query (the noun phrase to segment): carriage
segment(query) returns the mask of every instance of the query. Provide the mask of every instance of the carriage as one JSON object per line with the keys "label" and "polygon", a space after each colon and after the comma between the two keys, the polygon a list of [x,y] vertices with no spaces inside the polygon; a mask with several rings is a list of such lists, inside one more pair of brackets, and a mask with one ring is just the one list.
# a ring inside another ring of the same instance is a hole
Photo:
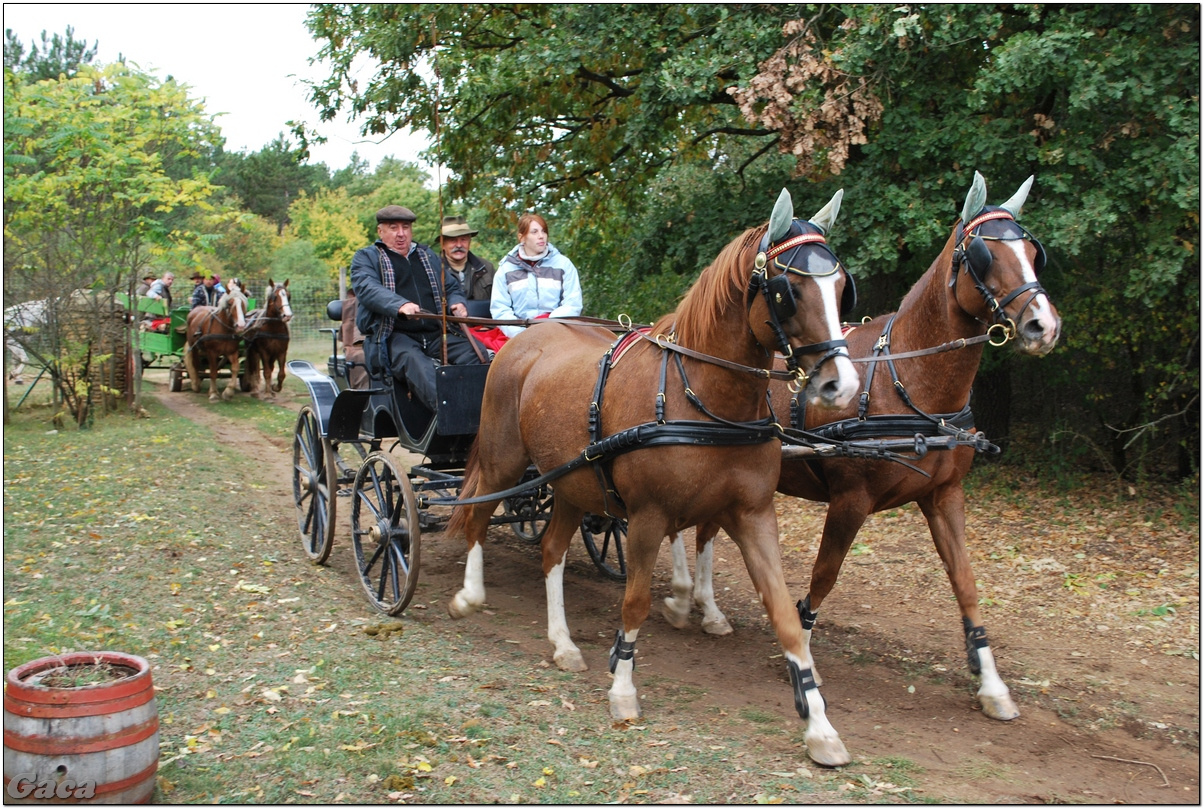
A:
{"label": "carriage", "polygon": [[[766,225],[749,229],[725,246],[673,311],[644,333],[634,329],[618,341],[601,329],[554,321],[520,335],[503,348],[490,369],[450,366],[439,371],[439,411],[408,422],[403,385],[345,389],[304,362],[289,366],[309,387],[314,401],[298,418],[294,449],[294,493],[307,553],[321,561],[328,555],[338,484],[352,477],[352,536],[363,586],[379,609],[400,613],[412,594],[423,518],[428,504],[456,505],[445,533],[465,536],[468,551],[463,588],[447,604],[452,618],[465,618],[485,606],[483,546],[499,500],[532,495],[542,510],[542,485],[556,479],[555,504],[540,531],[553,661],[565,672],[589,668],[568,629],[562,592],[566,551],[577,524],[591,512],[625,516],[628,573],[621,619],[609,657],[611,717],[624,722],[642,715],[634,677],[636,641],[651,609],[652,571],[665,536],[675,535],[673,598],[665,600],[665,617],[673,627],[686,627],[691,584],[680,564],[680,530],[699,525],[697,605],[710,591],[709,538],[721,527],[737,546],[782,647],[809,758],[824,766],[842,766],[852,760],[829,719],[810,647],[818,611],[854,535],[869,512],[886,506],[870,497],[849,505],[847,494],[863,479],[897,494],[900,474],[912,476],[899,504],[915,499],[924,511],[962,612],[968,666],[981,682],[976,696],[986,716],[1007,721],[1019,715],[996,666],[977,608],[975,584],[965,553],[962,480],[974,452],[992,448],[955,409],[965,403],[984,342],[1001,345],[1015,337],[1027,353],[1046,354],[1059,339],[1060,321],[1037,277],[1046,260],[1040,243],[1015,221],[1033,179],[1001,206],[986,206],[986,184],[977,172],[963,211],[943,250],[894,315],[869,321],[861,334],[843,335],[839,323],[856,302],[853,279],[823,238],[839,211],[841,191],[810,220],[797,219],[784,189]],[[775,489],[832,503],[809,595],[793,606],[782,568],[773,498]],[[947,390],[953,371],[923,373],[905,389],[894,361],[940,355],[974,346],[951,361],[963,386]],[[786,461],[819,462],[832,472],[830,493],[794,488]],[[404,472],[379,440],[391,436],[430,460]],[[876,389],[898,391],[899,400],[876,394],[885,413],[866,410],[875,374],[856,372],[853,362],[887,368]],[[782,427],[774,413],[772,379],[794,394],[792,428]],[[337,449],[347,443],[357,448],[362,460],[353,475]],[[950,339],[930,346],[939,324]],[[621,372],[612,373],[629,338]],[[936,397],[921,383],[936,381]],[[455,489],[457,498],[431,496]],[[591,440],[579,450],[583,429]]]}
{"label": "carriage", "polygon": [[[137,337],[139,350],[130,352],[134,378],[140,378],[144,370],[164,369],[168,371],[168,384],[170,392],[181,392],[190,377],[184,361],[186,342],[185,330],[190,307],[179,306],[168,309],[162,300],[137,296],[133,304],[127,295],[119,293],[117,298],[130,314],[131,329],[140,330]],[[252,390],[252,381],[248,375],[246,362],[239,362],[238,388],[244,392]],[[144,316],[150,316],[159,325],[154,328],[142,328]],[[218,372],[222,378],[230,378],[230,369],[224,368]],[[248,302],[248,308],[255,308],[255,301],[252,297]],[[240,355],[241,360],[245,360],[245,347]]]}
{"label": "carriage", "polygon": [[[439,408],[433,413],[409,397],[406,385],[389,374],[369,375],[354,334],[354,296],[329,303],[326,316],[340,326],[323,330],[332,334],[332,351],[324,374],[304,359],[288,361],[288,371],[307,386],[311,399],[299,412],[293,442],[293,490],[304,553],[316,563],[324,563],[332,550],[339,500],[350,507],[351,538],[361,584],[375,609],[393,616],[403,612],[413,596],[419,570],[422,532],[441,527],[448,505],[460,493],[467,458],[478,428],[488,365],[440,365],[435,373]],[[546,530],[552,497],[549,483],[528,487],[504,499],[502,511],[492,518],[491,525],[509,525],[517,539],[537,544]],[[621,539],[626,527],[622,520],[588,514],[580,525],[583,541],[592,561],[605,576],[621,581],[626,575]],[[488,319],[488,301],[469,301],[469,318]],[[535,480],[537,473],[532,467],[524,480]]]}

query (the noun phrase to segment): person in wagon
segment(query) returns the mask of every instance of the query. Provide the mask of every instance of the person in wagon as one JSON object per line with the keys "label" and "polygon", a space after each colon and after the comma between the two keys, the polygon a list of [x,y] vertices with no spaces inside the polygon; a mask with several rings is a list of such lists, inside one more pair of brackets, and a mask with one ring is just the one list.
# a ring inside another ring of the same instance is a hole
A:
{"label": "person in wagon", "polygon": [[471,239],[480,231],[470,228],[464,216],[445,216],[442,221],[440,243],[444,263],[451,272],[455,274],[468,300],[490,300],[495,270],[493,263],[479,257],[471,251]]}
{"label": "person in wagon", "polygon": [[[495,320],[575,317],[582,313],[583,301],[578,272],[571,260],[550,243],[547,222],[539,214],[527,213],[520,217],[518,227],[519,242],[501,261],[492,291],[491,314]],[[504,326],[500,328],[507,339],[516,336],[524,328],[519,326]]]}
{"label": "person in wagon", "polygon": [[162,277],[152,282],[146,293],[146,297],[154,299],[163,300],[168,311],[172,309],[172,299],[170,290],[175,278],[174,273],[169,271],[164,273]]}
{"label": "person in wagon", "polygon": [[191,278],[195,283],[194,289],[191,296],[191,308],[195,309],[201,306],[216,306],[219,296],[215,288],[216,280],[215,276],[206,277],[198,271],[193,273]]}
{"label": "person in wagon", "polygon": [[146,273],[143,277],[136,289],[136,295],[141,296],[145,296],[150,288],[151,284],[156,280],[157,276],[152,273]]}
{"label": "person in wagon", "polygon": [[[433,412],[436,408],[436,373],[432,359],[441,360],[444,340],[443,325],[437,318],[417,319],[407,317],[420,312],[441,313],[462,317],[467,315],[466,300],[457,277],[445,268],[439,256],[427,246],[413,241],[413,224],[417,217],[409,208],[391,204],[376,212],[378,241],[357,251],[351,263],[350,278],[358,300],[355,324],[364,335],[365,361],[370,371],[376,373],[387,367],[394,377],[405,380],[413,397]],[[446,338],[448,363],[461,365],[486,362],[487,358],[465,337],[450,330]]]}

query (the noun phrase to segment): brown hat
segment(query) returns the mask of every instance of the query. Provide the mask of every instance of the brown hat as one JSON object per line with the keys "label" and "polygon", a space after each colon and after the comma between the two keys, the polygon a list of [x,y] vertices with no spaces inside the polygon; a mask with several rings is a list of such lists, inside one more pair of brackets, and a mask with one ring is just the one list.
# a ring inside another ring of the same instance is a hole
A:
{"label": "brown hat", "polygon": [[152,281],[155,280],[159,277],[153,273],[147,273],[142,278],[143,281],[150,280]]}
{"label": "brown hat", "polygon": [[464,216],[445,216],[442,221],[442,228],[440,238],[454,238],[462,236],[474,236],[478,234],[478,230],[471,229],[468,225]]}
{"label": "brown hat", "polygon": [[206,276],[198,270],[193,273],[190,277],[190,279],[202,279]]}
{"label": "brown hat", "polygon": [[378,223],[394,221],[412,222],[416,220],[417,216],[409,209],[405,207],[397,205],[389,205],[377,211],[375,217]]}

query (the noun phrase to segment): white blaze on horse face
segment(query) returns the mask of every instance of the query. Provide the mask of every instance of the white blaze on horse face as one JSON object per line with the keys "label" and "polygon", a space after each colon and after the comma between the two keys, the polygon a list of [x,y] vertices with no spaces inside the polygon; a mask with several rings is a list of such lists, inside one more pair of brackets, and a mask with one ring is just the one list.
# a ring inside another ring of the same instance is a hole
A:
{"label": "white blaze on horse face", "polygon": [[[817,406],[842,407],[849,403],[859,390],[860,381],[857,372],[848,356],[847,348],[838,348],[838,355],[832,362],[837,372],[836,387],[831,393],[831,400],[822,400],[819,391],[808,401]],[[823,313],[827,324],[828,340],[838,340],[842,338],[840,319],[839,301],[836,291],[836,285],[840,276],[836,271],[828,275],[811,277],[819,286],[823,301]]]}
{"label": "white blaze on horse face", "polygon": [[[1027,307],[1033,313],[1033,317],[1042,326],[1042,338],[1035,348],[1042,353],[1051,349],[1059,337],[1059,328],[1058,319],[1053,311],[1051,302],[1043,292],[1034,297]],[[1001,242],[1013,252],[1022,270],[1024,283],[1035,283],[1037,279],[1035,270],[1025,251],[1026,239],[1009,239]]]}
{"label": "white blaze on horse face", "polygon": [[283,310],[283,315],[282,319],[286,323],[290,321],[293,315],[291,308],[288,290],[282,287],[278,290],[281,298]]}

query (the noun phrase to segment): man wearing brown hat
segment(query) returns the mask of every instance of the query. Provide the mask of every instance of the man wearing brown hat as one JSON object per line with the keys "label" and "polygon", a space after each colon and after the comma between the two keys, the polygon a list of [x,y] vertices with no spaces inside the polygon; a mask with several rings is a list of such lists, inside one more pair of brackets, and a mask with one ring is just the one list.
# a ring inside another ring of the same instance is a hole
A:
{"label": "man wearing brown hat", "polygon": [[447,216],[443,218],[440,238],[443,260],[450,271],[456,274],[468,300],[490,300],[495,269],[494,265],[471,252],[471,240],[479,231],[470,228],[464,216]]}
{"label": "man wearing brown hat", "polygon": [[216,306],[219,296],[215,286],[217,280],[216,276],[205,277],[200,271],[195,271],[190,278],[195,284],[190,301],[192,310],[201,306]]}
{"label": "man wearing brown hat", "polygon": [[[405,380],[413,397],[433,412],[436,408],[435,368],[430,359],[442,359],[444,337],[439,319],[417,319],[407,317],[421,311],[462,316],[467,314],[465,298],[457,277],[446,270],[438,255],[428,247],[413,241],[412,230],[416,216],[409,208],[390,204],[376,213],[378,240],[372,245],[356,252],[351,264],[351,282],[358,300],[355,324],[364,335],[365,362],[374,374],[387,367],[396,378]],[[449,333],[446,338],[447,358],[451,364],[470,364],[482,361],[466,337]]]}

